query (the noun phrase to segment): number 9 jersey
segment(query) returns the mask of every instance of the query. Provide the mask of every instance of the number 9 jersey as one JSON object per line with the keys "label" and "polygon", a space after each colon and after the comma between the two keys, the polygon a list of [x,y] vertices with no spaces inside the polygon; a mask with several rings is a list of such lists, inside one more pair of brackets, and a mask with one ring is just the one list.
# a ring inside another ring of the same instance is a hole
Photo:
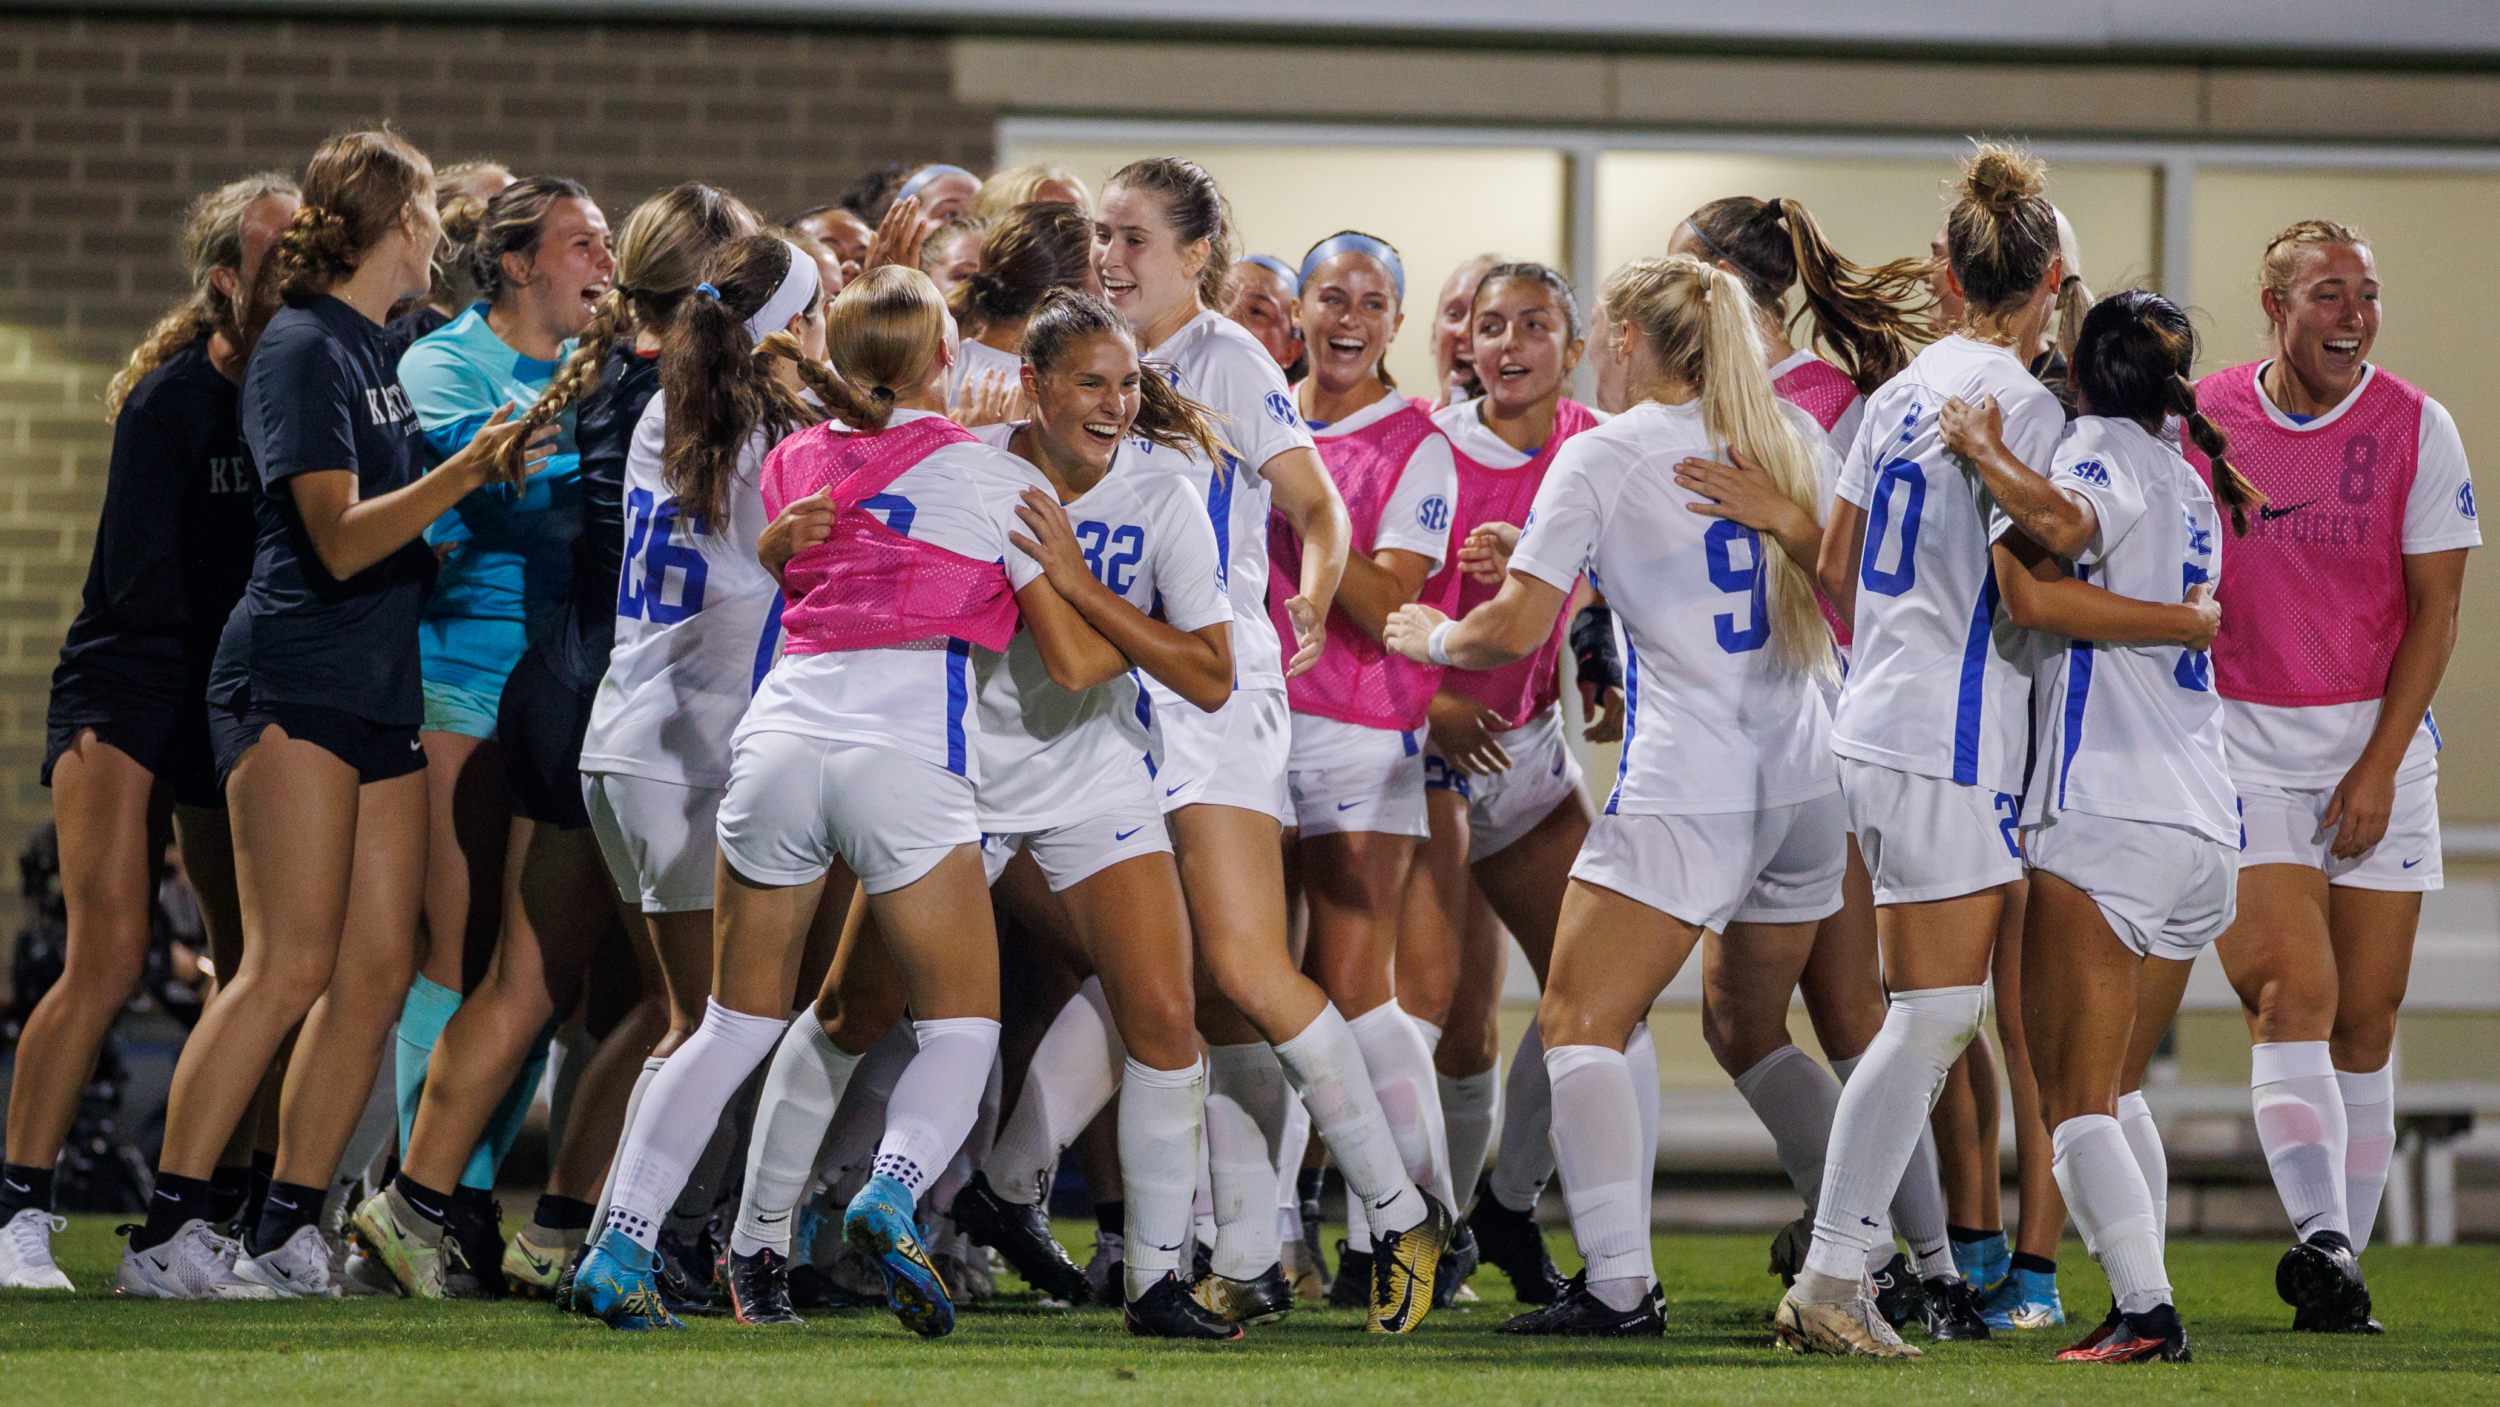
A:
{"label": "number 9 jersey", "polygon": [[1976,406],[1992,394],[2000,404],[2006,448],[2034,472],[2046,472],[2065,424],[2061,406],[2011,351],[1953,334],[1933,344],[1873,395],[1841,473],[1836,494],[1865,512],[1864,543],[1857,569],[1850,669],[1834,713],[1833,746],[1843,758],[2012,796],[2022,793],[2028,747],[2029,641],[2001,609],[1990,545],[2008,522],[1973,470],[1945,448],[1938,413],[1948,397]]}

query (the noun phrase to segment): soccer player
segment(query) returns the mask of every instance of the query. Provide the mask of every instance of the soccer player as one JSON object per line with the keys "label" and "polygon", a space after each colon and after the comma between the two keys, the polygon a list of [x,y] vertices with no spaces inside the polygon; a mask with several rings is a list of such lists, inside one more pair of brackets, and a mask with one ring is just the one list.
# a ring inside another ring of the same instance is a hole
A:
{"label": "soccer player", "polygon": [[1447,277],[1436,302],[1431,344],[1436,376],[1435,395],[1426,399],[1426,410],[1437,410],[1484,394],[1484,388],[1475,377],[1470,343],[1475,296],[1487,270],[1509,261],[1488,252],[1466,260]]}
{"label": "soccer player", "polygon": [[1251,334],[1276,360],[1289,384],[1300,381],[1308,370],[1295,300],[1300,289],[1297,268],[1270,254],[1245,254],[1233,264],[1229,306],[1223,312]]}
{"label": "soccer player", "polygon": [[1063,202],[1040,202],[1017,207],[995,220],[979,243],[977,268],[947,296],[962,337],[949,394],[961,424],[983,423],[962,413],[975,394],[998,385],[1010,391],[1020,388],[1023,338],[1027,321],[1051,290],[1063,288],[1097,291],[1092,268],[1092,222],[1079,209]]}

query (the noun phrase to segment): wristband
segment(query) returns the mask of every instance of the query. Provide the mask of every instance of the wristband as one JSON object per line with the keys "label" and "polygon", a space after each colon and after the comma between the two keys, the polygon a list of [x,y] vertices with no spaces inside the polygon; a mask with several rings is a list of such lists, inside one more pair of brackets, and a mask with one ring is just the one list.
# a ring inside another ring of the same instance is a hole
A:
{"label": "wristband", "polygon": [[1577,680],[1600,689],[1623,687],[1623,674],[1613,637],[1612,611],[1604,605],[1591,604],[1577,614],[1568,634],[1574,653]]}
{"label": "wristband", "polygon": [[1444,666],[1450,665],[1451,661],[1446,652],[1446,639],[1459,622],[1452,620],[1445,620],[1431,630],[1427,638],[1426,653],[1432,663]]}

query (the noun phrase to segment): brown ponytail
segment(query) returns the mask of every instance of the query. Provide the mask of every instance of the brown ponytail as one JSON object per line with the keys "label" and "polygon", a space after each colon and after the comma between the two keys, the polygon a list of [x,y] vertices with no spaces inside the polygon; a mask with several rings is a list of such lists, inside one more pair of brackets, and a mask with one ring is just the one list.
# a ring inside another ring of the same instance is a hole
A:
{"label": "brown ponytail", "polygon": [[[758,357],[791,361],[801,381],[835,417],[859,431],[876,432],[886,427],[900,399],[930,382],[944,338],[945,303],[932,280],[918,268],[885,264],[848,284],[826,310],[828,362],[807,357],[797,338],[785,329],[769,334],[755,348]],[[804,406],[774,381],[774,387],[794,405]]]}
{"label": "brown ponytail", "polygon": [[275,252],[280,294],[289,305],[300,306],[324,294],[355,272],[366,252],[401,222],[419,199],[431,199],[435,171],[426,155],[390,130],[347,133],[325,141],[308,164],[302,185],[303,205],[296,211]]}
{"label": "brown ponytail", "polygon": [[[1134,353],[1138,350],[1135,333],[1106,301],[1076,289],[1056,289],[1049,293],[1027,323],[1021,352],[1036,376],[1048,374],[1077,346],[1098,336],[1114,336]],[[1214,426],[1219,414],[1182,395],[1165,377],[1141,364],[1139,408],[1129,431],[1157,446],[1196,455],[1220,464],[1227,450]]]}
{"label": "brown ponytail", "polygon": [[[242,287],[236,300],[218,290],[211,275],[220,268],[240,273],[244,257],[245,223],[252,209],[266,199],[294,199],[300,194],[294,181],[282,173],[269,172],[233,181],[195,199],[185,213],[182,247],[192,290],[187,300],[159,318],[107,386],[103,398],[108,419],[117,416],[126,397],[147,374],[190,343],[222,331],[242,350],[248,350],[244,325],[256,289]],[[256,283],[267,282],[265,271]]]}
{"label": "brown ponytail", "polygon": [[967,337],[997,324],[1013,325],[1028,317],[1053,289],[1082,287],[1091,268],[1092,222],[1082,210],[1062,202],[1021,204],[991,224],[981,243],[978,270],[952,291],[948,303]]}
{"label": "brown ponytail", "polygon": [[766,306],[790,270],[793,248],[778,238],[761,234],[743,237],[719,248],[705,266],[703,288],[680,302],[664,340],[660,371],[666,418],[663,478],[670,492],[708,527],[727,523],[741,449],[759,429],[773,442],[820,418],[772,374],[759,347],[748,338],[744,322]]}
{"label": "brown ponytail", "polygon": [[1781,316],[1789,287],[1803,285],[1806,300],[1796,317],[1811,317],[1811,342],[1825,347],[1862,393],[1870,393],[1907,366],[1932,303],[1924,260],[1901,259],[1868,269],[1849,262],[1829,242],[1808,210],[1795,200],[1733,197],[1713,201],[1694,211],[1687,221],[1709,253],[1732,268],[1757,306]]}

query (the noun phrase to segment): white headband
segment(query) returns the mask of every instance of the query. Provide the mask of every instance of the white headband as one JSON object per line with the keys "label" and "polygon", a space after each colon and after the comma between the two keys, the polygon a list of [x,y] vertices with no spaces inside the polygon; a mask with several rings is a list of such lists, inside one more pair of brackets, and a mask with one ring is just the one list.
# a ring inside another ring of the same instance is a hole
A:
{"label": "white headband", "polygon": [[745,321],[744,326],[751,342],[760,342],[764,337],[786,328],[791,319],[814,305],[820,286],[820,274],[814,258],[796,245],[783,241],[791,256],[791,262],[779,287],[759,310]]}

